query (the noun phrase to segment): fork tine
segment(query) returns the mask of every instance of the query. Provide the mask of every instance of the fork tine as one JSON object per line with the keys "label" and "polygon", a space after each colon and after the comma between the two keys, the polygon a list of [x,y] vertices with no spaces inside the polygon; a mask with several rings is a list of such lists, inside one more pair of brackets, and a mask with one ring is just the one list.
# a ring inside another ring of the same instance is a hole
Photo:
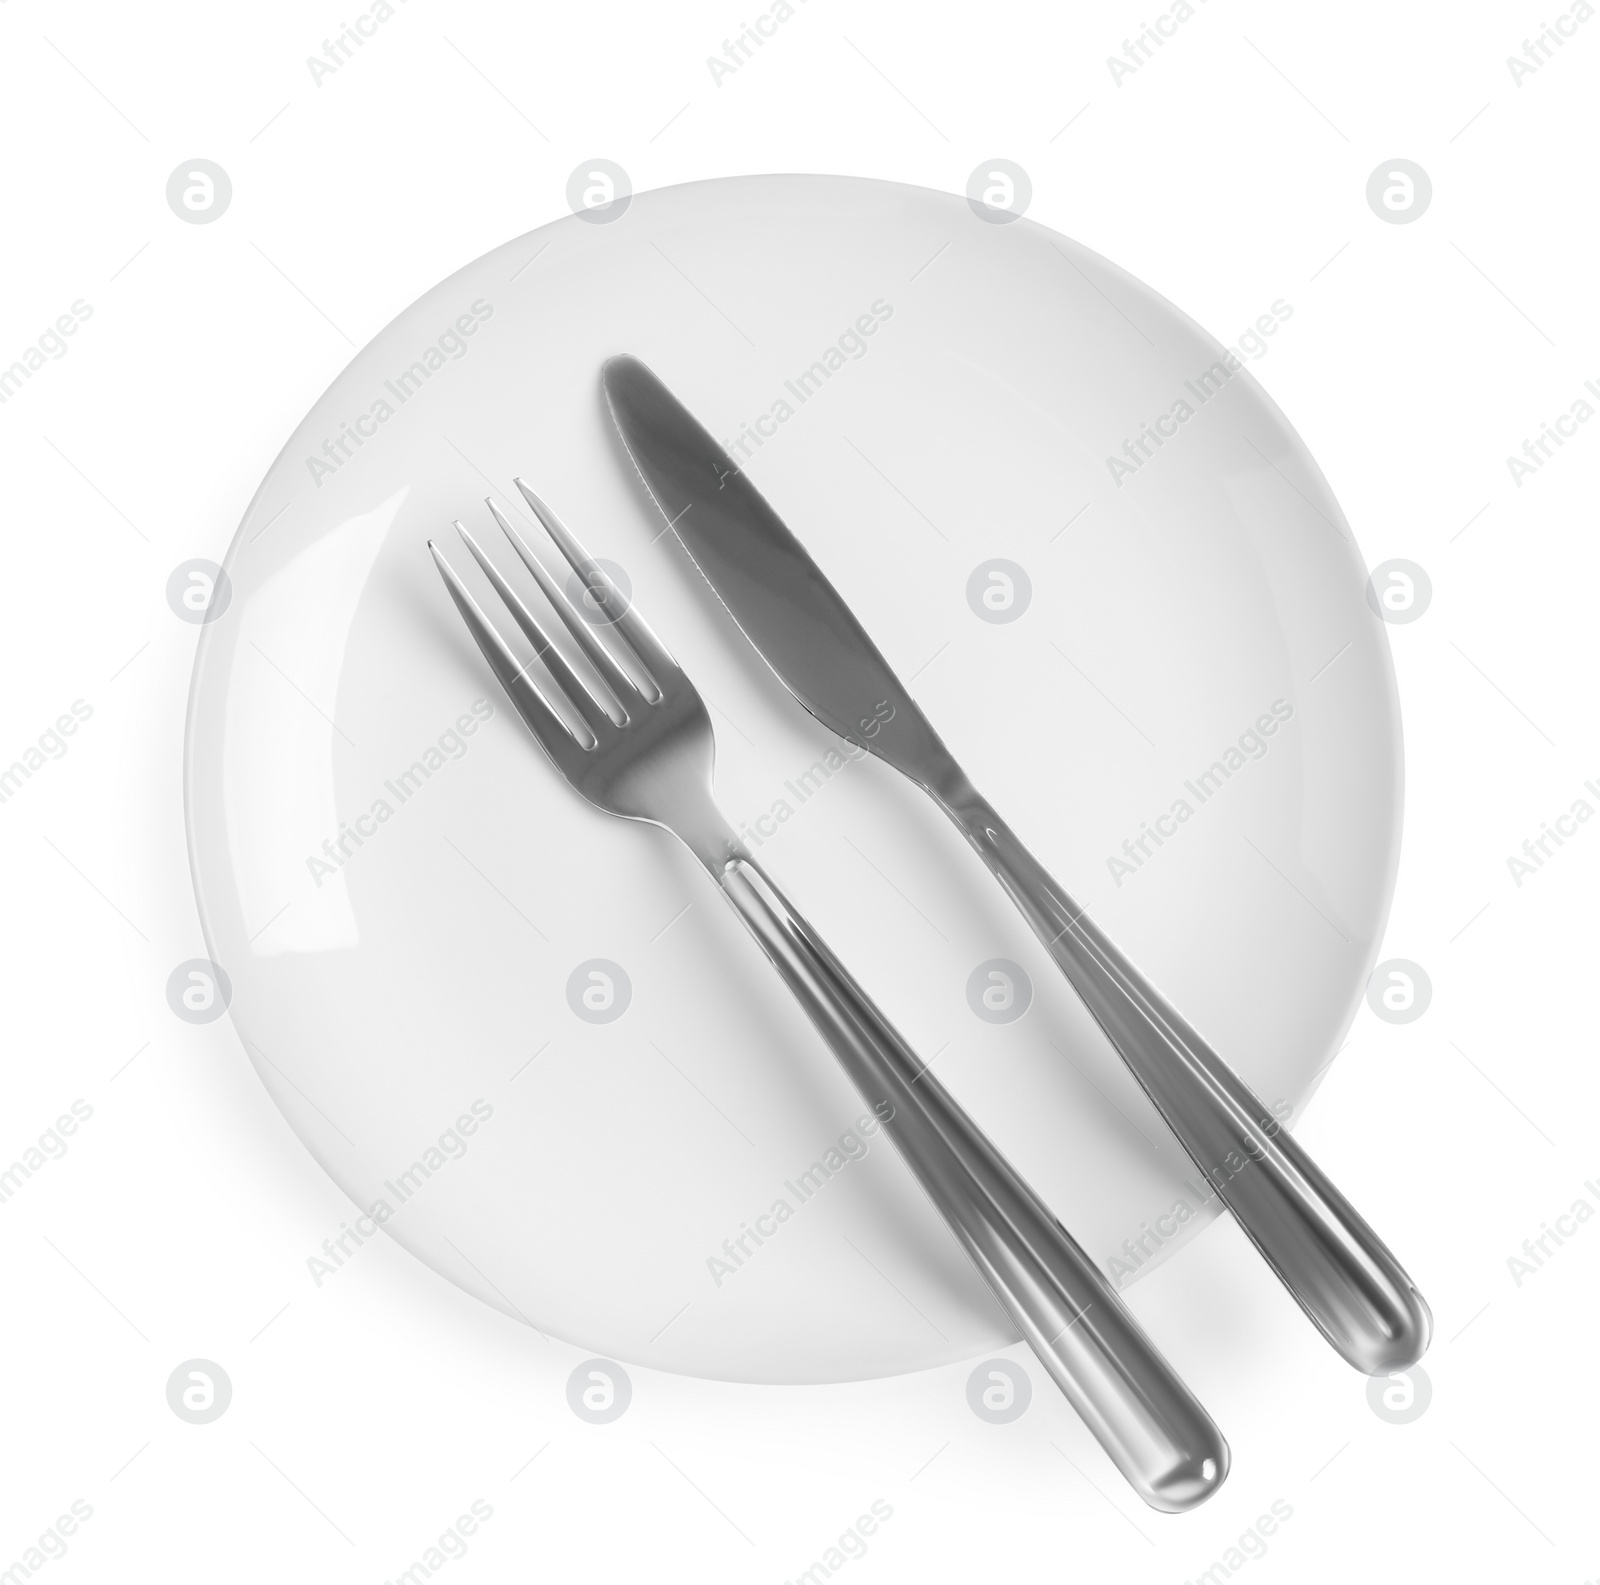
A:
{"label": "fork tine", "polygon": [[615,599],[619,612],[609,624],[633,652],[660,692],[670,682],[682,676],[679,666],[630,601],[625,601],[605,573],[557,516],[519,476],[513,481],[529,506],[586,586],[600,589]]}
{"label": "fork tine", "polygon": [[593,626],[577,611],[492,498],[486,498],[486,505],[549,603],[568,629],[586,657],[604,680],[626,712],[627,702],[640,696],[638,687],[595,633]]}
{"label": "fork tine", "polygon": [[427,541],[429,549],[450,594],[480,650],[531,731],[562,769],[561,754],[586,748],[553,709],[482,610],[433,540]]}
{"label": "fork tine", "polygon": [[454,523],[458,533],[560,689],[596,738],[616,724],[608,712],[555,646],[542,626],[461,522]]}

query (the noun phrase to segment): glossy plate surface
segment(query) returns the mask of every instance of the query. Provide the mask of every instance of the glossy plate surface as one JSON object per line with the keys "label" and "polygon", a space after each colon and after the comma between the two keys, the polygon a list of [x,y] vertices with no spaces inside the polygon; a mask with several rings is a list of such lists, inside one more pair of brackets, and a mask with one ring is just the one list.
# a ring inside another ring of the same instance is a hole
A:
{"label": "glossy plate surface", "polygon": [[1352,1018],[1387,912],[1398,840],[1401,753],[1391,664],[1350,529],[1305,448],[1247,373],[1171,306],[1105,261],[1028,221],[987,224],[959,197],[849,178],[739,178],[641,194],[610,224],[569,218],[493,251],[428,292],[365,348],[314,407],[264,481],[227,558],[232,602],[201,634],[186,750],[191,851],[209,950],[232,979],[231,1015],[264,1082],[318,1162],[417,1256],[487,1302],[596,1353],[696,1374],[757,1381],[849,1380],[973,1356],[1008,1340],[1006,1324],[804,1020],[692,860],[662,833],[598,814],[556,777],[503,700],[441,588],[423,544],[456,517],[487,531],[486,491],[515,515],[520,472],[626,580],[713,710],[720,801],[832,946],[1095,1257],[1145,1271],[1213,1215],[1179,1151],[1006,899],[934,807],[883,764],[844,757],[755,657],[661,522],[610,426],[598,374],[607,355],[636,352],[710,425],[816,557],[975,778],[1052,871],[1266,1098],[1297,1114]]}

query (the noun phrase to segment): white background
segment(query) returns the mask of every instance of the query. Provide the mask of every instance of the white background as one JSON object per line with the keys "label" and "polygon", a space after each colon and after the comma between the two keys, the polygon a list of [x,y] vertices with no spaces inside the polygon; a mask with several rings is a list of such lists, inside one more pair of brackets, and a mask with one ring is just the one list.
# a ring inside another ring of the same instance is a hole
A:
{"label": "white background", "polygon": [[[1119,87],[1105,60],[1166,8],[805,4],[720,87],[705,64],[756,7],[615,5],[597,13],[405,0],[356,57],[317,85],[305,62],[356,8],[77,7],[0,3],[4,219],[0,367],[82,298],[94,315],[0,410],[7,571],[0,589],[0,762],[18,757],[78,698],[92,719],[0,811],[6,1024],[0,1163],[10,1163],[80,1097],[94,1116],[0,1207],[6,1388],[0,1452],[0,1571],[78,1498],[94,1509],[48,1579],[392,1580],[477,1498],[494,1510],[446,1578],[794,1579],[877,1498],[894,1509],[846,1577],[1194,1580],[1278,1501],[1293,1510],[1244,1572],[1303,1581],[1409,1577],[1581,1581],[1600,1572],[1593,1503],[1599,1225],[1589,1221],[1518,1285],[1506,1260],[1581,1197],[1600,1208],[1589,984],[1598,834],[1588,825],[1518,888],[1505,862],[1600,777],[1590,701],[1597,423],[1518,487],[1504,460],[1597,382],[1592,141],[1600,18],[1518,85],[1505,61],[1555,8],[1348,5],[1333,13],[1210,0]],[[184,848],[179,758],[195,632],[166,606],[168,573],[196,555],[220,560],[255,485],[295,422],[359,346],[434,281],[491,246],[565,212],[568,174],[596,156],[620,162],[637,188],[752,171],[840,171],[960,191],[980,161],[1014,159],[1033,180],[1032,216],[1116,260],[1229,342],[1278,296],[1297,311],[1255,373],[1308,440],[1372,564],[1402,556],[1428,569],[1432,606],[1392,634],[1407,730],[1407,838],[1385,955],[1423,964],[1434,998],[1419,1021],[1390,1027],[1364,1009],[1300,1134],[1405,1259],[1435,1308],[1427,1409],[1405,1425],[1385,1420],[1227,1223],[1138,1285],[1129,1300],[1230,1436],[1234,1474],[1212,1504],[1178,1519],[1142,1508],[1065,1405],[1046,1389],[1014,1424],[986,1425],[966,1407],[968,1365],[842,1388],[751,1389],[634,1371],[632,1407],[608,1427],[582,1423],[565,1402],[580,1349],[542,1342],[379,1240],[319,1289],[305,1261],[351,1211],[273,1110],[226,1021],[192,1028],[167,1009],[172,967],[203,954]],[[201,156],[227,169],[234,199],[215,224],[181,224],[164,199],[173,167]],[[1365,202],[1368,174],[1398,156],[1427,169],[1434,199],[1414,224],[1383,224]],[[188,1425],[166,1406],[167,1376],[196,1356],[228,1372],[234,1401],[212,1425]]]}

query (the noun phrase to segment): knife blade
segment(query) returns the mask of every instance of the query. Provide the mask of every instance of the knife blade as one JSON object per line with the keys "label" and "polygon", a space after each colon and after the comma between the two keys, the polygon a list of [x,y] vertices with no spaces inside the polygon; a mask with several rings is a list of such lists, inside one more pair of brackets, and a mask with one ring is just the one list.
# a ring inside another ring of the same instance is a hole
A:
{"label": "knife blade", "polygon": [[662,514],[737,625],[792,695],[825,726],[925,785],[931,769],[949,758],[936,732],[844,600],[740,466],[641,359],[622,354],[606,361],[601,379],[612,416],[633,461]]}

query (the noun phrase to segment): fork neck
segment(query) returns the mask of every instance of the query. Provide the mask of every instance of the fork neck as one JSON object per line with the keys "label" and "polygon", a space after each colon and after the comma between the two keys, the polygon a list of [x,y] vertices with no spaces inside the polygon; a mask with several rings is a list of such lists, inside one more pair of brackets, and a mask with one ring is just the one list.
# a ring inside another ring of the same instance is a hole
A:
{"label": "fork neck", "polygon": [[689,796],[679,795],[669,820],[658,821],[684,844],[714,879],[720,880],[726,870],[738,861],[750,861],[751,855],[714,799],[708,788]]}

